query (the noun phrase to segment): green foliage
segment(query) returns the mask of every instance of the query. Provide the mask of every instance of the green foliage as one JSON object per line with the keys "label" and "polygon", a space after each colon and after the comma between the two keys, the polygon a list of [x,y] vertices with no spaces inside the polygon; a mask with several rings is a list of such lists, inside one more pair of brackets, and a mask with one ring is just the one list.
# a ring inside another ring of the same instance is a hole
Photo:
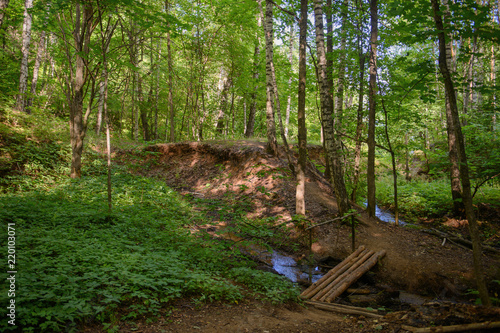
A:
{"label": "green foliage", "polygon": [[[449,179],[444,175],[427,181],[418,181],[406,182],[400,177],[398,183],[398,204],[400,213],[404,215],[405,220],[411,221],[415,221],[420,217],[436,217],[448,214],[452,211],[452,202]],[[378,178],[377,183],[377,199],[381,206],[387,206],[392,210],[394,201],[392,179],[390,176],[383,176]],[[474,199],[474,203],[488,203],[497,206],[500,201],[500,189],[496,186],[485,185],[479,190]]]}
{"label": "green foliage", "polygon": [[[398,181],[398,204],[400,213],[404,215],[406,220],[414,221],[419,217],[429,217],[447,214],[452,208],[451,192],[449,182],[444,177],[430,182],[417,181],[407,183],[402,180]],[[377,184],[377,198],[380,204],[391,208],[394,200],[393,191],[392,177],[388,176],[378,177]]]}
{"label": "green foliage", "polygon": [[[243,298],[241,289],[228,281],[226,276],[241,280],[253,275],[252,270],[231,270],[242,265],[223,243],[204,237],[194,237],[185,226],[200,218],[194,213],[190,204],[182,199],[172,190],[156,180],[131,176],[115,170],[113,177],[113,214],[107,215],[105,176],[83,176],[81,180],[67,179],[52,189],[0,196],[0,219],[5,228],[6,222],[15,223],[17,236],[17,285],[16,300],[19,327],[26,331],[59,331],[64,327],[74,327],[91,318],[112,326],[113,322],[157,314],[165,304],[175,298],[192,295],[202,301],[222,300],[233,301]],[[289,281],[277,279],[269,273],[257,272],[259,282],[249,285],[250,289],[266,294],[265,298],[276,302],[293,298]],[[2,238],[0,246],[6,249],[6,238]],[[1,295],[2,307],[6,300],[6,292]],[[1,331],[6,329],[6,321],[2,321]]]}
{"label": "green foliage", "polygon": [[296,300],[300,293],[300,289],[296,286],[291,286],[289,282],[286,278],[266,272],[251,269],[247,267],[239,267],[229,270],[229,276],[237,282],[249,287],[257,292],[257,296],[271,301],[273,304],[292,300]]}

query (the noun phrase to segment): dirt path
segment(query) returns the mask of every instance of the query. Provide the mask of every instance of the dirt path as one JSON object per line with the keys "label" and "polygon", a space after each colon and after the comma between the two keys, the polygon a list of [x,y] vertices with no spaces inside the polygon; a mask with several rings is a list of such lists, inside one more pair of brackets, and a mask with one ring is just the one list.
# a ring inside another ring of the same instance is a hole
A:
{"label": "dirt path", "polygon": [[[162,144],[148,147],[149,155],[137,157],[138,172],[148,176],[160,178],[182,193],[207,198],[223,198],[229,191],[235,201],[250,199],[253,206],[247,217],[276,217],[276,223],[286,223],[291,221],[295,207],[295,180],[287,169],[285,159],[274,158],[265,152],[264,143],[241,141],[227,142]],[[397,297],[398,291],[419,294],[431,299],[463,299],[463,293],[469,288],[473,288],[472,252],[409,227],[398,227],[369,217],[358,207],[360,214],[360,224],[357,229],[356,246],[363,245],[372,250],[386,250],[387,254],[370,278],[369,283],[385,290],[387,297]],[[400,329],[400,324],[373,321],[358,317],[342,316],[314,309],[306,309],[297,305],[273,306],[253,302],[236,305],[209,304],[197,309],[192,309],[192,303],[181,304],[164,322],[140,328],[137,332],[366,332],[394,332]],[[346,225],[329,224],[315,228],[313,250],[316,259],[321,260],[329,257],[340,261],[351,253],[350,227]],[[334,218],[337,208],[331,188],[311,170],[308,171],[306,189],[306,206],[308,218],[313,225]],[[500,262],[498,258],[483,256],[485,269],[490,279],[500,280]],[[310,157],[321,161],[320,148],[311,146]],[[121,152],[117,155],[129,159],[135,158],[126,152]],[[308,249],[303,249],[301,253],[291,253],[297,257],[307,254]],[[301,230],[292,230],[292,235],[300,234]],[[344,297],[338,301],[349,301]]]}

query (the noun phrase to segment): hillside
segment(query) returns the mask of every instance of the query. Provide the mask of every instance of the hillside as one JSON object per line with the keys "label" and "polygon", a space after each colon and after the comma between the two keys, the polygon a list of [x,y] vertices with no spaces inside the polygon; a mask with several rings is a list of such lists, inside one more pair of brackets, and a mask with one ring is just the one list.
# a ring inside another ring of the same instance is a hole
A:
{"label": "hillside", "polygon": [[[129,169],[144,176],[161,179],[185,196],[194,200],[220,200],[220,204],[205,212],[212,220],[211,224],[196,225],[197,230],[206,230],[217,238],[217,232],[229,226],[237,226],[239,221],[221,211],[224,202],[235,210],[243,210],[248,218],[269,218],[277,226],[287,225],[289,240],[268,240],[270,245],[298,260],[308,257],[309,251],[304,227],[332,219],[336,213],[336,203],[332,190],[311,163],[307,173],[306,196],[307,222],[293,220],[295,200],[295,181],[287,167],[285,159],[272,157],[265,152],[264,143],[244,141],[229,142],[160,144],[147,147],[144,151],[124,150],[116,152],[117,161],[128,165]],[[359,282],[358,286],[371,289],[377,296],[370,299],[342,296],[337,302],[362,306],[386,307],[391,310],[411,310],[413,305],[400,301],[405,296],[423,301],[438,300],[444,302],[454,301],[470,303],[475,301],[475,295],[466,292],[474,288],[472,261],[472,251],[424,232],[417,226],[397,226],[370,218],[357,206],[359,213],[356,246],[363,245],[374,250],[386,250],[387,254],[378,267]],[[350,226],[333,223],[314,228],[312,250],[317,263],[335,263],[346,257],[351,251]],[[489,280],[499,280],[499,257],[485,252],[483,261]],[[310,147],[310,156],[321,164],[321,147]],[[498,295],[498,286],[492,285],[492,294]],[[259,312],[260,307],[250,306],[252,313]],[[295,239],[302,246],[290,246]],[[241,235],[252,241],[251,234]],[[289,311],[283,309],[274,311]]]}

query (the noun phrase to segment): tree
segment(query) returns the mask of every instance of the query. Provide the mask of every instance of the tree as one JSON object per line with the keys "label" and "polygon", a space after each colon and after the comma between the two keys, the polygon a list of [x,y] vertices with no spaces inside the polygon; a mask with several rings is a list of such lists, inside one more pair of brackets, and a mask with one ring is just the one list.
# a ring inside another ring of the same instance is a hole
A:
{"label": "tree", "polygon": [[376,84],[377,68],[377,50],[378,28],[378,11],[377,0],[370,0],[370,9],[371,25],[370,44],[371,48],[369,62],[369,107],[368,130],[368,150],[367,173],[367,209],[369,216],[374,217],[375,215],[376,197],[375,172],[375,128],[376,106],[377,82]]}
{"label": "tree", "polygon": [[[458,150],[456,144],[456,139],[454,127],[452,119],[452,113],[449,98],[448,91],[445,89],[446,118],[448,142],[448,153],[450,164],[450,169],[451,191],[453,203],[453,210],[455,215],[460,215],[464,210],[464,206],[462,200],[462,190],[460,182],[460,175],[459,166],[460,162]],[[453,45],[453,40],[450,33],[449,36],[449,40],[446,44],[446,56],[447,66],[451,74],[453,70],[452,62],[454,62]],[[445,11],[444,20],[450,20],[451,16],[448,4],[448,0],[443,0]],[[464,100],[464,108],[467,103],[467,97]]]}
{"label": "tree", "polygon": [[21,47],[22,58],[20,70],[19,89],[19,93],[17,97],[17,102],[16,106],[17,110],[29,113],[29,109],[26,109],[26,96],[28,81],[28,63],[29,53],[31,38],[32,16],[31,10],[33,6],[33,0],[26,0],[25,3],[24,17],[22,37],[22,49]]}
{"label": "tree", "polygon": [[[67,63],[67,68],[65,71],[65,92],[70,111],[70,136],[72,151],[72,156],[70,178],[77,178],[81,177],[81,162],[84,140],[86,135],[88,120],[91,111],[92,95],[87,108],[84,114],[83,107],[84,99],[87,92],[87,88],[91,77],[96,77],[90,68],[90,60],[91,36],[95,27],[95,20],[93,7],[90,2],[85,2],[81,4],[77,2],[74,8],[74,13],[58,13],[57,18],[63,40]],[[71,31],[72,39],[68,36]],[[69,22],[74,22],[71,26]]]}
{"label": "tree", "polygon": [[[255,116],[257,109],[257,93],[259,85],[258,86],[259,72],[260,44],[260,36],[257,31],[257,37],[255,41],[253,60],[253,80],[254,88],[251,94],[251,100],[249,113],[245,131],[244,135],[248,138],[254,136]],[[261,0],[259,0],[258,3],[259,12],[257,15],[257,22],[259,29],[262,25],[262,7]]]}
{"label": "tree", "polygon": [[266,45],[266,117],[267,139],[268,138],[267,147],[268,152],[276,156],[278,155],[278,146],[276,137],[276,133],[274,111],[274,100],[275,98],[273,80],[273,43],[274,39],[273,26],[273,4],[270,0],[266,0],[265,21],[264,25]]}
{"label": "tree", "polygon": [[296,208],[296,214],[305,216],[305,174],[307,158],[307,131],[305,119],[306,117],[305,111],[306,99],[306,53],[307,31],[308,0],[301,0],[301,14],[299,24],[299,76],[298,99],[298,107],[297,114],[298,122],[298,140],[299,156],[297,168]]}
{"label": "tree", "polygon": [[315,0],[314,3],[316,39],[318,62],[318,74],[320,90],[321,115],[324,138],[325,157],[329,163],[331,170],[331,181],[335,191],[339,212],[341,216],[347,213],[350,208],[346,189],[345,185],[343,168],[340,159],[339,153],[337,150],[338,145],[333,123],[332,106],[333,101],[330,92],[331,91],[327,73],[326,55],[324,41],[322,0]]}
{"label": "tree", "polygon": [[466,151],[459,117],[454,84],[448,66],[446,44],[446,38],[442,16],[438,0],[431,0],[434,19],[436,25],[439,44],[439,68],[443,78],[450,112],[451,120],[456,138],[457,149],[460,155],[460,175],[462,186],[462,198],[464,203],[469,230],[473,245],[473,254],[474,268],[477,286],[482,304],[487,306],[492,304],[489,298],[488,292],[484,278],[483,268],[481,262],[482,251],[478,227],[473,207]]}

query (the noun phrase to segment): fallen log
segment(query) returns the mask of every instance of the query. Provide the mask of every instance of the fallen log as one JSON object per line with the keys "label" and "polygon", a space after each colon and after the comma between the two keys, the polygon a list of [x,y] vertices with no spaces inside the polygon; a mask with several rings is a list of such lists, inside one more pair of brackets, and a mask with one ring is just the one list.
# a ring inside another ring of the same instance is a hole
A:
{"label": "fallen log", "polygon": [[[432,228],[433,229],[422,229],[423,232],[442,238],[446,238],[447,239],[451,242],[460,247],[470,250],[472,250],[472,242],[468,240],[449,233]],[[481,242],[481,246],[483,250],[491,252],[498,254],[500,254],[500,250],[482,243]]]}
{"label": "fallen log", "polygon": [[335,278],[329,279],[344,268],[348,269],[347,268],[349,263],[356,258],[359,254],[365,250],[365,246],[360,246],[357,250],[350,255],[343,261],[314,283],[304,291],[301,293],[300,298],[307,299],[311,297],[315,294],[321,289],[318,288],[322,288],[325,286]]}
{"label": "fallen log", "polygon": [[422,333],[445,332],[459,332],[475,330],[489,329],[496,328],[500,328],[500,322],[487,322],[479,323],[465,324],[446,326],[429,327],[421,328],[417,328],[412,326],[402,325],[402,328],[411,332],[418,333]]}
{"label": "fallen log", "polygon": [[353,264],[353,265],[346,270],[336,278],[329,284],[317,293],[311,300],[319,300],[323,301],[326,294],[340,282],[344,280],[346,276],[348,276],[374,254],[374,251],[371,250],[367,252],[362,252]]}
{"label": "fallen log", "polygon": [[352,273],[346,276],[343,281],[340,281],[336,287],[331,290],[323,297],[326,302],[332,302],[336,298],[341,295],[344,291],[377,263],[379,259],[385,255],[386,251],[382,250],[373,255],[361,265],[355,269]]}
{"label": "fallen log", "polygon": [[347,314],[362,315],[367,317],[378,318],[382,318],[383,316],[376,313],[376,310],[370,310],[362,308],[342,305],[310,301],[305,301],[306,304],[311,305],[319,309],[335,312]]}

